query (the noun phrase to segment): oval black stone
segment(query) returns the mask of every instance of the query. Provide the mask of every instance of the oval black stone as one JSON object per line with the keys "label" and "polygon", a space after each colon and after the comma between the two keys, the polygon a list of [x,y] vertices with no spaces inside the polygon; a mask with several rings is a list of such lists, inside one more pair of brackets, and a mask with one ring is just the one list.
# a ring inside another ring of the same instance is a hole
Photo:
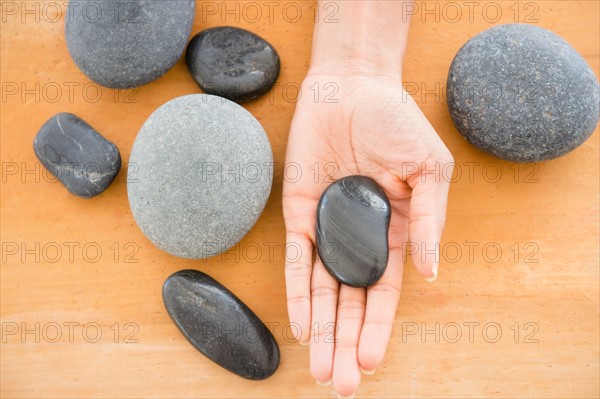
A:
{"label": "oval black stone", "polygon": [[447,85],[448,108],[456,128],[473,145],[500,158],[517,162],[536,162],[555,158],[566,154],[582,144],[593,132],[598,122],[600,104],[598,83],[595,74],[587,63],[570,44],[554,33],[537,26],[521,24],[511,24],[492,27],[469,40],[458,52],[450,68]]}
{"label": "oval black stone", "polygon": [[34,152],[43,165],[72,193],[78,196],[86,198],[92,197],[101,193],[109,186],[119,172],[121,165],[120,153],[115,145],[103,137],[87,123],[75,115],[68,113],[59,113],[48,120],[41,128],[34,139]]}
{"label": "oval black stone", "polygon": [[384,273],[388,263],[388,233],[391,216],[391,209],[389,201],[384,191],[373,179],[363,176],[348,176],[334,182],[323,193],[317,206],[317,248],[319,256],[328,271],[340,282],[355,287],[366,287],[378,281]]}
{"label": "oval black stone", "polygon": [[246,30],[232,27],[217,27],[204,30],[193,37],[188,46],[186,54],[187,65],[193,77],[205,93],[217,95],[238,102],[250,101],[259,97],[268,91],[278,78],[280,70],[280,59],[275,49],[266,41],[257,35]]}
{"label": "oval black stone", "polygon": [[277,369],[280,359],[279,348],[271,332],[255,314],[228,289],[206,274],[195,270],[182,270],[171,275],[164,284],[162,293],[164,303],[169,315],[182,333],[194,347],[220,366],[242,377],[253,380],[262,380],[272,375]]}

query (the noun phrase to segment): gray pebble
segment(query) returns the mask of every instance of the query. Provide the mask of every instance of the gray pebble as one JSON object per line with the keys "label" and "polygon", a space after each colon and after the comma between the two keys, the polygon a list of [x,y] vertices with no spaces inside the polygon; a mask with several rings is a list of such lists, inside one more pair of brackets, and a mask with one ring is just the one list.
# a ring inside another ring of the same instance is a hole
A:
{"label": "gray pebble", "polygon": [[195,2],[191,0],[174,0],[158,1],[136,0],[71,0],[69,4],[66,16],[65,30],[68,49],[77,66],[92,80],[104,86],[121,89],[141,86],[161,77],[175,64],[184,50],[190,34],[195,13]]}
{"label": "gray pebble", "polygon": [[72,193],[78,196],[86,198],[98,195],[108,187],[117,175],[121,166],[121,158],[117,147],[103,137],[88,124],[77,116],[69,113],[59,113],[48,120],[40,129],[34,140],[34,152],[43,165]]}
{"label": "gray pebble", "polygon": [[158,108],[143,125],[133,145],[129,164],[132,171],[128,180],[128,196],[134,218],[145,235],[157,246],[168,253],[185,258],[204,258],[223,252],[240,241],[256,222],[264,208],[271,189],[273,170],[272,150],[267,136],[261,125],[247,110],[235,103],[217,96],[198,94],[180,97],[170,101]]}
{"label": "gray pebble", "polygon": [[473,145],[500,158],[518,162],[534,162],[551,159],[564,155],[581,145],[593,132],[599,120],[599,85],[591,68],[575,49],[559,36],[547,30],[536,26],[520,24],[510,24],[493,27],[475,36],[460,49],[451,65],[447,85],[448,107],[455,125],[461,134]]}

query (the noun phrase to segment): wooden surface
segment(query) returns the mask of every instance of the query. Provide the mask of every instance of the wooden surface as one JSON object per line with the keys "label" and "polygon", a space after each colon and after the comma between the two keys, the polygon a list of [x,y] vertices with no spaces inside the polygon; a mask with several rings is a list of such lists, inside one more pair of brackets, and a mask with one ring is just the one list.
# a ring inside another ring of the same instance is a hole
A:
{"label": "wooden surface", "polygon": [[[66,111],[79,115],[119,147],[125,163],[139,128],[153,110],[174,97],[199,91],[181,59],[162,79],[134,91],[117,92],[91,84],[70,59],[64,42],[64,2],[2,2],[1,47],[1,150],[2,172],[1,209],[1,392],[3,397],[332,397],[333,389],[316,386],[308,370],[308,349],[292,341],[287,322],[283,265],[284,227],[281,208],[282,168],[277,168],[271,196],[260,220],[239,245],[225,256],[200,261],[180,260],[158,250],[144,237],[132,218],[126,195],[125,169],[105,193],[89,201],[74,197],[41,168],[31,148],[37,129],[54,113]],[[450,62],[460,46],[473,35],[499,22],[533,22],[560,34],[580,52],[598,75],[600,10],[598,1],[478,2],[471,11],[467,2],[456,2],[462,16],[442,2],[425,2],[413,19],[404,75],[419,104],[454,156],[462,175],[456,175],[451,189],[439,281],[426,283],[410,264],[406,266],[402,295],[387,356],[374,376],[365,376],[356,395],[360,397],[599,397],[599,132],[566,157],[536,165],[517,165],[485,155],[466,143],[453,126],[442,94]],[[209,273],[239,295],[273,330],[281,348],[281,367],[273,377],[262,382],[245,381],[219,368],[193,349],[168,318],[161,299],[161,287],[167,275],[184,268],[196,268]],[[288,131],[295,106],[295,91],[308,69],[315,4],[311,2],[259,2],[261,17],[244,2],[199,2],[193,32],[224,24],[245,27],[269,40],[280,53],[283,68],[277,86],[268,96],[246,106],[262,123],[272,143],[275,161],[282,164]],[[319,14],[322,21],[334,8]]]}

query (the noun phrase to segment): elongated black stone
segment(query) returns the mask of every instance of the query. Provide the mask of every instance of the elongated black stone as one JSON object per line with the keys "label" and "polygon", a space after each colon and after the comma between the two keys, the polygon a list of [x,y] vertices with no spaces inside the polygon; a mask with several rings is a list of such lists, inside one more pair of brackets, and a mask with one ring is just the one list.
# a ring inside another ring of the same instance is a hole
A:
{"label": "elongated black stone", "polygon": [[103,137],[88,124],[77,116],[69,113],[59,113],[48,120],[40,129],[34,140],[34,152],[43,165],[72,193],[78,196],[86,198],[92,197],[101,193],[109,186],[118,173],[121,165],[120,153],[115,145]]}
{"label": "elongated black stone", "polygon": [[339,282],[356,287],[367,287],[378,281],[384,273],[388,263],[388,233],[391,214],[390,203],[384,191],[373,179],[363,176],[348,176],[334,182],[323,193],[318,204],[317,213],[317,247],[319,256],[326,268]]}
{"label": "elongated black stone", "polygon": [[169,315],[182,333],[194,347],[210,359],[224,368],[242,377],[253,380],[262,380],[272,375],[277,369],[280,359],[279,348],[272,334],[260,319],[228,289],[206,274],[195,270],[182,270],[171,275],[163,285],[163,300]]}

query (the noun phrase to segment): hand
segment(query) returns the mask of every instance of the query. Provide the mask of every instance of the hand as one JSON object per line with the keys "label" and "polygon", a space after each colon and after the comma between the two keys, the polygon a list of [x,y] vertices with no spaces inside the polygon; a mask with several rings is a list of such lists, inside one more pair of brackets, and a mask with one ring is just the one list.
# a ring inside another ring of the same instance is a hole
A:
{"label": "hand", "polygon": [[[340,396],[349,396],[355,392],[361,380],[361,369],[367,373],[374,371],[382,361],[391,333],[402,282],[404,244],[410,239],[419,249],[412,259],[419,272],[427,279],[434,280],[437,276],[439,257],[439,243],[444,225],[449,182],[439,174],[442,169],[445,177],[451,175],[453,158],[412,98],[403,89],[400,77],[357,74],[326,74],[310,72],[302,86],[302,96],[297,105],[289,136],[286,157],[286,167],[290,175],[285,180],[283,190],[283,209],[287,233],[287,242],[300,249],[299,257],[289,252],[285,270],[289,318],[298,327],[297,338],[303,344],[310,344],[310,369],[314,378],[322,384],[332,380],[334,389]],[[334,180],[348,175],[365,175],[373,178],[383,187],[391,203],[392,214],[389,232],[389,259],[386,271],[380,281],[366,289],[341,285],[328,273],[319,259],[314,260],[317,203],[324,189]],[[424,249],[431,250],[438,247],[438,255],[422,256]],[[325,101],[324,94],[333,92],[335,88],[339,90]],[[296,170],[302,172],[300,179],[293,176]],[[336,172],[331,180],[326,178],[331,172]]]}

